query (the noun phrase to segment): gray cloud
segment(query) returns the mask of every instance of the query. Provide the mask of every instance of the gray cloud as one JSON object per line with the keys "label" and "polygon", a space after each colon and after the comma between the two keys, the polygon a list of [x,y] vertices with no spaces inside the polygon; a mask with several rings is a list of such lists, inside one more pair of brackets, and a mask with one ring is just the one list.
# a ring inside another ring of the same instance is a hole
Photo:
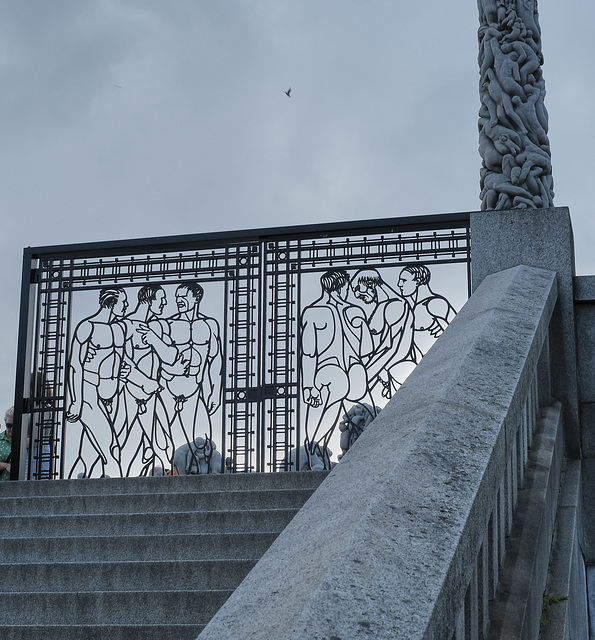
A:
{"label": "gray cloud", "polygon": [[[406,5],[385,0],[349,4],[338,0],[223,0],[219,2],[187,0],[165,3],[160,0],[31,0],[4,4],[0,9],[0,163],[0,198],[6,245],[0,284],[6,306],[0,352],[3,398],[11,403],[22,247],[316,222],[373,218],[478,209],[479,157],[477,153],[477,17],[474,5],[433,0]],[[557,205],[570,205],[577,237],[579,272],[594,272],[589,184],[593,163],[588,125],[591,107],[590,54],[583,51],[595,8],[584,0],[565,5],[544,0],[540,3]],[[282,94],[290,85],[291,99]]]}

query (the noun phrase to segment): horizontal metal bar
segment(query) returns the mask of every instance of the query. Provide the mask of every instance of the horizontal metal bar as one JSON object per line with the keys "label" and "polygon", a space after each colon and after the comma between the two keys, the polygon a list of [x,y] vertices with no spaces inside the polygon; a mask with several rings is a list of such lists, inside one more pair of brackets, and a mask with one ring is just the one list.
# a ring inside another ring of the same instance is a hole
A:
{"label": "horizontal metal bar", "polygon": [[399,231],[441,229],[452,227],[469,228],[470,212],[419,216],[366,220],[266,228],[261,229],[159,237],[113,241],[34,247],[28,247],[23,251],[32,258],[50,258],[56,255],[66,258],[73,258],[87,256],[118,255],[145,250],[150,253],[179,250],[201,246],[226,246],[239,242],[260,242],[268,238],[310,238],[314,236],[327,237],[358,233],[366,234],[387,232],[394,233]]}

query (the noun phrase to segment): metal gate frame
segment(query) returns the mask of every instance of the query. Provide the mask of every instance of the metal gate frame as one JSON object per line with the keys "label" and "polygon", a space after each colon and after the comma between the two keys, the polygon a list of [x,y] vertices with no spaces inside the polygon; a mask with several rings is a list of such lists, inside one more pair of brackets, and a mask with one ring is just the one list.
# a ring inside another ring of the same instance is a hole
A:
{"label": "metal gate frame", "polygon": [[[23,478],[26,463],[32,476],[54,478],[68,475],[63,465],[65,440],[68,366],[73,332],[72,292],[114,286],[125,289],[145,283],[174,284],[191,280],[222,283],[225,303],[221,329],[222,359],[222,410],[221,452],[230,455],[225,470],[235,472],[286,470],[289,453],[300,446],[305,431],[300,422],[300,312],[303,306],[302,283],[304,274],[319,274],[332,269],[370,269],[390,265],[467,263],[467,296],[470,292],[470,254],[469,213],[463,213],[215,233],[134,240],[29,248],[24,249],[15,393],[15,412],[11,479]],[[37,447],[27,447],[27,437],[33,434]],[[40,470],[42,459],[47,468],[43,475]]]}

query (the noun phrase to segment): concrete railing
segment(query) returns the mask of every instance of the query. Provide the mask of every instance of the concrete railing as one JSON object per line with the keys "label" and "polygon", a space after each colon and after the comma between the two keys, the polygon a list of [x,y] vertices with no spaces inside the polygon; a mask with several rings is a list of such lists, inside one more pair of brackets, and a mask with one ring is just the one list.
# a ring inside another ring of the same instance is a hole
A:
{"label": "concrete railing", "polygon": [[368,638],[406,638],[472,639],[488,637],[489,603],[495,592],[505,548],[541,403],[549,404],[549,366],[548,327],[557,296],[556,273],[528,267],[517,267],[487,277],[395,396],[311,498],[202,633],[200,639],[283,639],[326,638],[333,640]]}

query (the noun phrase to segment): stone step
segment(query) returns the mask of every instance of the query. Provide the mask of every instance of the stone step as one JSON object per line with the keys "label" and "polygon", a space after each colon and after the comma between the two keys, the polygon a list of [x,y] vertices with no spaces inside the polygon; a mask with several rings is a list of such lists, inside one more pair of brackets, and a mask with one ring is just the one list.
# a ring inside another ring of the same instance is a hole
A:
{"label": "stone step", "polygon": [[149,591],[139,590],[127,592],[116,591],[94,592],[27,592],[2,594],[2,625],[91,625],[180,624],[195,625],[206,624],[232,593],[231,589],[222,591],[217,590]]}
{"label": "stone step", "polygon": [[0,492],[0,561],[3,570],[0,585],[0,637],[18,640],[194,640],[326,476],[327,472],[208,475],[198,476],[1,483]]}
{"label": "stone step", "polygon": [[256,558],[251,559],[187,560],[181,561],[67,562],[23,563],[2,564],[0,594],[34,592],[67,592],[136,591],[141,584],[148,591],[150,586],[155,590],[201,590],[214,589],[219,591],[235,589],[256,563]]}
{"label": "stone step", "polygon": [[167,559],[173,561],[191,561],[211,559],[244,559],[259,558],[270,546],[277,536],[279,532],[257,532],[237,533],[228,533],[180,535],[182,534],[136,535],[114,537],[110,535],[106,536],[51,537],[4,539],[0,545],[0,563],[89,562],[120,561],[161,561]]}
{"label": "stone step", "polygon": [[103,535],[122,536],[138,534],[184,534],[265,531],[279,532],[286,526],[296,513],[298,509],[264,509],[262,510],[182,512],[161,513],[57,515],[53,516],[16,516],[0,517],[0,537],[5,541],[11,538],[25,537],[30,538],[65,535],[74,536]]}
{"label": "stone step", "polygon": [[3,497],[0,493],[0,518],[7,516],[79,514],[160,513],[183,511],[205,512],[218,510],[265,509],[299,509],[315,489],[309,488],[244,491],[212,491],[173,493],[121,494],[109,495],[101,494],[17,497]]}
{"label": "stone step", "polygon": [[177,624],[162,625],[158,624],[152,625],[82,625],[77,624],[73,625],[2,625],[2,640],[159,640],[195,640],[205,625],[189,624],[185,625]]}
{"label": "stone step", "polygon": [[0,493],[2,497],[52,496],[67,495],[109,495],[143,493],[173,493],[213,491],[243,491],[283,489],[316,489],[329,472],[323,471],[312,471],[309,472],[263,473],[212,474],[181,476],[90,479],[38,481],[19,481],[3,483]]}

